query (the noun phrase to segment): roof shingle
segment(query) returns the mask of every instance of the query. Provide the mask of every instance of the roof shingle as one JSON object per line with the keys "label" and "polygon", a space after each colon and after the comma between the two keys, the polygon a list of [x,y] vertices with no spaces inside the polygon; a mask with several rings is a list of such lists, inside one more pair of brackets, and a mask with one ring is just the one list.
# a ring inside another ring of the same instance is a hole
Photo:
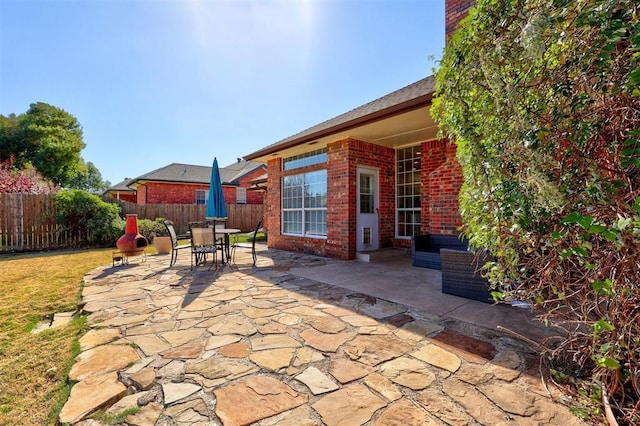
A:
{"label": "roof shingle", "polygon": [[[123,184],[130,185],[136,182],[141,181],[172,182],[203,184],[210,184],[212,166],[203,166],[180,163],[172,163],[168,165],[154,170],[139,176],[133,179],[129,179],[118,184],[119,187]],[[262,163],[247,161],[239,161],[225,167],[220,168],[220,176],[223,184],[236,184],[238,179],[259,167],[265,167]]]}
{"label": "roof shingle", "polygon": [[252,159],[269,152],[275,151],[282,147],[286,147],[295,145],[297,141],[302,141],[311,136],[319,137],[323,135],[330,134],[334,130],[338,129],[351,123],[381,113],[422,97],[432,95],[435,91],[435,77],[429,76],[354,109],[318,124],[291,136],[281,140],[245,157],[248,159]]}

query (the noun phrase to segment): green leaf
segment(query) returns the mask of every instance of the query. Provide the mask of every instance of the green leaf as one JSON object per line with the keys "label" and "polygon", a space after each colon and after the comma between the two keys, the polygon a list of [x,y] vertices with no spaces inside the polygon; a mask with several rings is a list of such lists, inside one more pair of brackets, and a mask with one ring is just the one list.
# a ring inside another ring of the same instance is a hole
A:
{"label": "green leaf", "polygon": [[608,357],[604,356],[606,357],[600,357],[596,358],[596,364],[601,367],[613,370],[616,370],[620,368],[620,363],[616,360],[612,358]]}
{"label": "green leaf", "polygon": [[610,323],[603,318],[596,322],[593,327],[596,333],[600,333],[604,331],[610,331],[615,330],[615,327]]}
{"label": "green leaf", "polygon": [[504,300],[504,294],[501,292],[497,292],[495,291],[490,293],[494,301],[496,302]]}
{"label": "green leaf", "polygon": [[607,229],[605,226],[601,225],[591,225],[587,230],[588,233],[591,234],[601,233],[607,230]]}
{"label": "green leaf", "polygon": [[[586,247],[582,246],[577,246],[572,248],[573,253],[578,256],[583,257],[587,257],[588,255],[588,251]],[[582,243],[585,244],[586,244],[586,242]]]}
{"label": "green leaf", "polygon": [[575,224],[579,224],[582,228],[587,229],[592,225],[594,218],[589,215],[583,215],[579,212],[573,211],[562,219],[562,223],[566,225]]}
{"label": "green leaf", "polygon": [[629,75],[629,82],[633,85],[640,85],[640,68],[636,68],[636,69],[632,71]]}
{"label": "green leaf", "polygon": [[618,240],[618,237],[619,235],[617,231],[607,229],[603,231],[600,233],[604,236],[603,237],[610,241],[614,242]]}
{"label": "green leaf", "polygon": [[582,216],[579,212],[573,211],[562,219],[562,223],[566,225],[579,223],[578,222]]}
{"label": "green leaf", "polygon": [[589,215],[585,215],[587,216],[581,216],[581,217],[578,221],[579,224],[586,230],[590,227],[593,222],[593,217]]}
{"label": "green leaf", "polygon": [[608,296],[615,296],[615,291],[613,287],[613,281],[610,279],[599,281],[593,281],[592,286],[593,290],[598,294]]}
{"label": "green leaf", "polygon": [[607,353],[611,348],[612,345],[611,342],[607,342],[603,344],[602,344],[599,349],[599,352],[603,354]]}

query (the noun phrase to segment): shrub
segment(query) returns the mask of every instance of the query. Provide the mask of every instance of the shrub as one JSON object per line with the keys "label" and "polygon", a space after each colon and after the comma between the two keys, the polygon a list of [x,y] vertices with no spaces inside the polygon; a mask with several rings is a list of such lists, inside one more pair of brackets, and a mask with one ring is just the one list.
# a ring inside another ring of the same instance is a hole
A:
{"label": "shrub", "polygon": [[546,343],[550,356],[574,362],[582,372],[591,373],[593,382],[603,384],[621,422],[640,424],[640,325],[638,309],[640,302],[640,108],[640,22],[636,3],[626,1],[588,0],[577,2],[565,0],[481,0],[447,47],[437,79],[438,98],[434,102],[434,115],[455,141],[465,181],[459,198],[465,233],[473,246],[489,249],[498,260],[488,272],[493,283],[513,289],[502,293],[506,297],[524,298],[534,303],[541,318],[561,330],[558,344]]}
{"label": "shrub", "polygon": [[143,219],[138,219],[138,229],[140,234],[147,238],[147,240],[151,242],[156,236],[170,236],[163,222],[163,218],[156,218],[155,220]]}
{"label": "shrub", "polygon": [[27,165],[22,169],[16,169],[13,165],[13,155],[5,161],[0,162],[0,193],[31,193],[35,194],[42,193],[56,193],[60,188],[51,182],[44,179],[40,173],[32,165]]}
{"label": "shrub", "polygon": [[101,200],[98,196],[82,190],[63,190],[56,193],[55,202],[58,212],[56,217],[57,223],[61,225],[63,231],[67,232],[80,243],[84,242],[88,245],[106,247],[115,245],[118,238],[124,233],[125,223],[119,215],[119,206]]}

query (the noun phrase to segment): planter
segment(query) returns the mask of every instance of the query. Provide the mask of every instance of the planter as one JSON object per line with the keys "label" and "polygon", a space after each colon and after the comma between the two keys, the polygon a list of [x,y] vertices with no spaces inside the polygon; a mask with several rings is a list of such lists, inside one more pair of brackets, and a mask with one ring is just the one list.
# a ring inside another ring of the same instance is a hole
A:
{"label": "planter", "polygon": [[154,246],[158,254],[169,254],[172,249],[172,244],[171,237],[167,236],[155,236],[153,242]]}

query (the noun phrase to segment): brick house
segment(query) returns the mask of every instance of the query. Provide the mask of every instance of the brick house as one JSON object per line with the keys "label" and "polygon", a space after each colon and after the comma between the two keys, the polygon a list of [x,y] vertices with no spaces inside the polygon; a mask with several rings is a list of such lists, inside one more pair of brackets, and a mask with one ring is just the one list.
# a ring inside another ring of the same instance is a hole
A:
{"label": "brick house", "polygon": [[[412,236],[423,233],[455,235],[461,223],[458,207],[458,194],[463,180],[461,167],[455,158],[456,147],[446,139],[438,139],[438,128],[430,114],[430,110],[434,89],[434,77],[428,77],[250,154],[244,159],[267,164],[267,185],[265,217],[269,231],[268,247],[354,260],[356,253],[386,247],[409,247]],[[466,16],[474,1],[447,0],[446,9],[447,37],[454,31],[459,20]]]}
{"label": "brick house", "polygon": [[[125,186],[135,193],[135,198],[131,201],[141,204],[206,204],[212,167],[175,163],[166,166],[144,174],[136,178],[123,181]],[[263,192],[248,190],[256,177],[263,176],[266,168],[263,164],[255,162],[239,160],[228,166],[220,168],[220,172],[226,204],[263,204]],[[115,198],[119,192],[113,187],[104,192]]]}
{"label": "brick house", "polygon": [[103,195],[112,197],[118,200],[136,203],[136,191],[128,186],[132,181],[131,179],[126,179],[118,184],[112,186],[102,193]]}

